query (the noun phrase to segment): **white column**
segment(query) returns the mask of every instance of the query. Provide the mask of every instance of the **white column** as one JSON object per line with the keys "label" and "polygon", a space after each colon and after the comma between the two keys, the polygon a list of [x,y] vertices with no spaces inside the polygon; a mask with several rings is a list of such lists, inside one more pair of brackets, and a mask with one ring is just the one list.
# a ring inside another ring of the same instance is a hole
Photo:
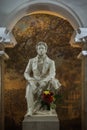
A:
{"label": "white column", "polygon": [[2,56],[0,56],[0,130],[4,130],[4,84],[3,86],[4,80],[3,82],[4,78],[3,72],[4,70],[4,61]]}
{"label": "white column", "polygon": [[82,100],[82,130],[87,130],[87,28],[79,28],[77,31],[77,33],[75,39],[75,43],[74,44],[78,43],[79,44],[82,46],[82,50],[78,56],[78,58],[82,58],[82,89],[81,87],[82,93],[81,92],[82,96],[81,94]]}
{"label": "white column", "polygon": [[3,44],[0,44],[0,130],[4,130],[4,57],[5,51],[4,53],[4,48]]}
{"label": "white column", "polygon": [[[82,130],[87,130],[87,43],[86,43],[83,48],[83,50],[81,54],[83,55],[81,55],[82,59]],[[85,48],[85,52],[84,50]]]}
{"label": "white column", "polygon": [[9,33],[8,29],[7,31],[5,27],[0,27],[0,130],[4,130],[4,60],[9,58],[7,54],[4,52],[4,48],[7,47],[14,47],[16,43],[16,41],[14,37],[10,31]]}

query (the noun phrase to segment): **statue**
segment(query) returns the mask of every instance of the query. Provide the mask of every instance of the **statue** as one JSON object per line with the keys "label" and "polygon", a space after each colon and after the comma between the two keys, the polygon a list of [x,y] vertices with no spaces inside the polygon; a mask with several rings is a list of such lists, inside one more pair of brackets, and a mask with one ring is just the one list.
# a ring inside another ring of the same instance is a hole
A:
{"label": "statue", "polygon": [[46,55],[48,46],[47,45],[46,43],[41,41],[42,42],[39,42],[36,46],[37,56],[34,58],[30,59],[24,73],[24,76],[25,78],[28,82],[26,89],[26,95],[25,95],[27,103],[27,112],[25,116],[32,116],[34,113],[35,102],[37,102],[38,98],[35,97],[35,95],[39,95],[37,96],[39,97],[42,91],[46,89],[47,85],[48,87],[50,83],[53,88],[53,89],[58,90],[58,89],[61,85],[59,81],[56,79],[55,78],[55,64],[53,60],[52,60]]}

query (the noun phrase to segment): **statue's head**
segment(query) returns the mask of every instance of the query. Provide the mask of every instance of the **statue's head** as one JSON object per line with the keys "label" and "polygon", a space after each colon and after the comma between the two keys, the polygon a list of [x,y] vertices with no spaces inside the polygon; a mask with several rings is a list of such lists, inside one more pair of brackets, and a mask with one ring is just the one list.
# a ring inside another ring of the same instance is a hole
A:
{"label": "statue's head", "polygon": [[38,55],[43,55],[47,53],[47,49],[48,47],[46,43],[41,41],[42,42],[38,42],[36,46],[36,48]]}

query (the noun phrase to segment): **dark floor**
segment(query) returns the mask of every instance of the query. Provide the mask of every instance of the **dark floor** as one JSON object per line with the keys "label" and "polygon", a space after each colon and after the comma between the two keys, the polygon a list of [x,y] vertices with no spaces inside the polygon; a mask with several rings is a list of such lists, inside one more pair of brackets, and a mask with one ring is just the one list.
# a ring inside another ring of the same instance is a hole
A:
{"label": "dark floor", "polygon": [[71,120],[61,120],[60,123],[60,130],[81,130],[81,120],[79,119],[73,119]]}

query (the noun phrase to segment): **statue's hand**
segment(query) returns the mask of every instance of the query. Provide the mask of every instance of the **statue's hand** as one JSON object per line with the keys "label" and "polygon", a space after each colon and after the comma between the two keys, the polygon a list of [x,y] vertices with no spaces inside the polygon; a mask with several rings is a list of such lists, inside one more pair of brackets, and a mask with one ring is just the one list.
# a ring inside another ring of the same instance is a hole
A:
{"label": "statue's hand", "polygon": [[46,86],[46,82],[44,81],[40,81],[39,84],[40,88],[42,88]]}
{"label": "statue's hand", "polygon": [[46,85],[46,82],[42,81],[40,81],[39,84],[38,97],[40,96],[43,90]]}

